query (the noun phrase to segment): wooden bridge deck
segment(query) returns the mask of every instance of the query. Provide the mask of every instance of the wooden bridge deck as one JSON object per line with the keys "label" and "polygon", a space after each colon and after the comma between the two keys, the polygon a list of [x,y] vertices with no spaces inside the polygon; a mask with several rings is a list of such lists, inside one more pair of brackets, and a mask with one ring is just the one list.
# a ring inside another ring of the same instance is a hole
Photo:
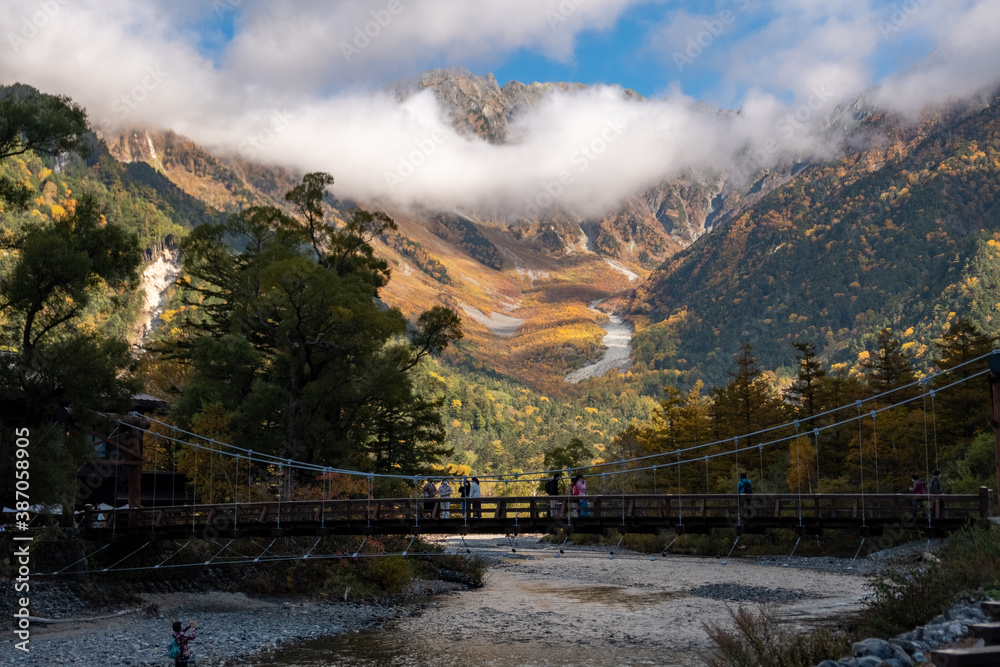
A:
{"label": "wooden bridge deck", "polygon": [[[577,497],[486,497],[468,501],[465,511],[461,499],[370,499],[195,505],[84,512],[82,527],[88,538],[106,540],[132,536],[155,540],[189,538],[318,535],[481,534],[543,533],[559,529],[583,533],[602,533],[613,528],[623,533],[654,533],[665,531],[704,533],[714,528],[731,528],[740,533],[762,533],[775,528],[793,529],[802,534],[818,534],[827,529],[852,529],[866,535],[877,535],[889,530],[921,529],[932,535],[948,534],[974,520],[990,516],[994,492],[983,488],[980,494],[931,496],[854,494],[778,495],[626,495],[586,497],[590,508],[581,508]],[[428,501],[433,509],[424,511]]]}

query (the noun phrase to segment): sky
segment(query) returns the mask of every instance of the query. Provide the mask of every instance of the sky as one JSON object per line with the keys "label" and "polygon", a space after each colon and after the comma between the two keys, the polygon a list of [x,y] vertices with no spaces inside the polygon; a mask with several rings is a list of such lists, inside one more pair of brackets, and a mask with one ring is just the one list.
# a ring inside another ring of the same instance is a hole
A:
{"label": "sky", "polygon": [[[45,92],[68,95],[87,109],[91,123],[103,132],[149,127],[175,130],[221,155],[334,174],[336,195],[393,206],[421,205],[466,210],[503,210],[516,218],[554,205],[581,216],[598,215],[662,180],[704,169],[735,171],[740,160],[764,167],[788,156],[829,156],[838,150],[823,126],[838,105],[853,102],[866,90],[869,102],[914,121],[925,108],[992,88],[1000,79],[1000,2],[986,0],[367,0],[5,0],[0,26],[0,83],[28,82]],[[572,81],[591,85],[583,91],[553,93],[513,119],[508,144],[499,146],[458,134],[442,106],[428,91],[400,100],[386,92],[385,85],[439,67],[461,67],[479,76],[492,73],[499,82]],[[635,89],[645,100],[630,99],[622,89]],[[719,115],[711,107],[739,111]]]}

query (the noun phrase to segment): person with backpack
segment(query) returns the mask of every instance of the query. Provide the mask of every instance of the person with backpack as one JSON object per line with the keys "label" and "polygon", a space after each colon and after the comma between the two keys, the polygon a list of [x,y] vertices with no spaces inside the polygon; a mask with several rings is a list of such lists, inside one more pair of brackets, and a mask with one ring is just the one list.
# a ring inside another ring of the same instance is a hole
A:
{"label": "person with backpack", "polygon": [[195,621],[190,621],[188,625],[182,628],[182,623],[178,620],[172,621],[173,641],[168,652],[168,657],[174,658],[175,662],[175,667],[188,667],[191,657],[189,642],[197,637],[197,625]]}
{"label": "person with backpack", "polygon": [[[544,487],[547,495],[551,497],[560,495],[559,482],[562,474],[556,471],[551,479],[546,482]],[[561,515],[562,505],[559,501],[551,500],[549,507],[549,515],[551,519]]]}
{"label": "person with backpack", "polygon": [[738,484],[738,494],[743,495],[749,495],[753,493],[752,483],[745,473],[741,473],[740,478]]}
{"label": "person with backpack", "polygon": [[941,470],[935,470],[932,478],[930,482],[930,486],[929,491],[931,495],[939,495],[944,493],[942,484],[941,479]]}

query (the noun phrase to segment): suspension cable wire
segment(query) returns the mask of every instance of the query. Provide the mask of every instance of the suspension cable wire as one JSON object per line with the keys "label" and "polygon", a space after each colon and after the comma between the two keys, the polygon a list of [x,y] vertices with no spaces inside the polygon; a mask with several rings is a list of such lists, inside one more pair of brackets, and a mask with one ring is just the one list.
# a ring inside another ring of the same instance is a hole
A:
{"label": "suspension cable wire", "polygon": [[862,434],[862,423],[861,410],[862,403],[859,399],[856,403],[858,410],[858,442],[860,470],[861,485],[860,483],[861,495],[862,526],[866,526],[865,496],[864,477],[863,451]]}
{"label": "suspension cable wire", "polygon": [[112,542],[108,542],[103,546],[68,565],[55,572],[52,573],[53,575],[58,574],[91,557],[108,547],[111,546]]}
{"label": "suspension cable wire", "polygon": [[929,393],[931,398],[932,416],[933,438],[935,453],[935,470],[940,470],[939,455],[936,422],[936,413],[935,398],[936,392],[932,389]]}
{"label": "suspension cable wire", "polygon": [[[877,400],[917,385],[922,381],[916,381],[861,400],[866,403]],[[923,380],[929,380],[982,360],[995,353],[994,351],[932,375]],[[746,439],[789,427],[791,423],[785,423],[738,436]],[[566,469],[570,471],[581,471],[596,468],[619,465],[621,460],[605,462],[588,466],[580,466]],[[281,463],[291,463],[289,459],[282,459],[277,456],[257,453],[264,461],[273,465]],[[728,439],[700,444],[681,450],[686,452],[698,450],[724,443]],[[320,472],[324,469],[320,465],[296,461],[296,468]],[[166,426],[176,431],[197,437],[201,436],[148,416],[149,420]],[[839,406],[812,416],[814,419],[835,413],[849,406]],[[663,456],[663,452],[624,460],[628,462],[635,462]],[[354,476],[367,476],[367,472],[344,469],[334,469],[338,472]],[[409,475],[383,473],[379,473],[375,476],[402,479],[408,479]],[[942,389],[956,385],[988,372],[985,370],[955,382]],[[556,470],[523,472],[523,476],[534,475],[548,475]],[[484,479],[503,480],[504,474],[484,475]],[[219,443],[225,447],[244,452],[250,451],[227,443]],[[915,399],[905,399],[888,407],[893,407],[905,404]],[[853,420],[848,419],[821,428],[830,428]],[[788,440],[783,438],[773,442]],[[185,443],[195,446],[194,443]],[[748,449],[744,447],[740,451]]]}
{"label": "suspension cable wire", "polygon": [[924,439],[925,449],[925,475],[924,479],[926,484],[930,483],[929,449],[927,412],[926,389],[926,382],[922,380],[922,388],[925,390],[922,396],[923,420]]}
{"label": "suspension cable wire", "polygon": [[820,465],[819,442],[819,432],[818,428],[813,428],[814,444],[816,455],[816,461],[817,479],[816,483],[817,489],[817,493],[821,493],[821,481]]}
{"label": "suspension cable wire", "polygon": [[680,449],[677,449],[677,463],[676,467],[677,473],[677,479],[678,487],[677,485],[678,503],[678,525],[683,526],[683,502],[680,497],[681,491],[681,469],[680,462],[681,464]]}
{"label": "suspension cable wire", "polygon": [[[252,459],[248,456],[248,461],[252,460],[272,465],[321,472],[328,469],[321,466],[299,462],[294,462],[290,459],[279,459],[273,456],[254,453]],[[410,479],[410,476],[404,475],[380,473],[371,473],[334,468],[329,470],[352,476],[367,476],[371,474],[377,477],[404,479]],[[589,470],[614,464],[620,465],[622,461],[612,461],[585,467],[566,468],[566,472]],[[988,369],[958,380],[939,389],[942,391],[972,379],[989,372]],[[197,449],[205,449],[203,445],[183,440],[170,436],[162,435],[163,438]],[[917,396],[903,400],[897,403],[876,409],[876,413],[910,403],[921,397]],[[688,452],[700,450],[726,441],[717,441],[680,449],[679,452]],[[539,471],[521,474],[527,478],[532,479],[541,479],[554,471]],[[660,453],[624,460],[628,462],[636,462],[664,456],[670,452],[660,452]],[[852,417],[816,429],[820,430],[834,428],[844,425],[858,417]],[[892,393],[916,383],[912,383],[903,387],[897,388],[868,399],[856,401],[856,405]],[[785,442],[794,437],[794,435],[780,438],[760,444],[765,446],[769,446]],[[767,428],[750,435],[755,435],[787,427],[788,423],[783,425]],[[706,458],[715,458],[719,456],[727,456],[733,452],[719,452],[714,454],[705,455]],[[496,479],[500,480],[505,477],[501,474],[485,475],[484,480]],[[816,415],[817,417],[844,409],[848,406],[841,406]],[[225,443],[219,443],[223,446],[243,452],[251,452],[242,448],[234,447]],[[655,464],[665,466],[680,465],[683,461]],[[737,448],[737,452],[748,450],[754,445],[750,445]],[[652,466],[637,468],[633,471],[642,471],[649,470]],[[610,470],[605,473],[611,475],[621,474],[616,470]],[[601,473],[591,472],[584,477],[592,477]],[[236,456],[235,452],[221,452],[229,456]],[[146,428],[139,431],[150,432]],[[157,420],[150,418],[158,423],[164,423]],[[974,363],[975,359],[965,364]],[[198,482],[195,478],[195,487]],[[747,438],[749,436],[745,435],[741,437]],[[956,369],[948,369],[949,372]]]}
{"label": "suspension cable wire", "polygon": [[194,481],[194,487],[191,506],[192,533],[195,529],[195,512],[194,508],[197,502],[197,481],[198,459],[198,449],[195,450]]}
{"label": "suspension cable wire", "polygon": [[171,554],[165,559],[158,564],[152,567],[154,569],[158,569],[163,566],[163,564],[170,560],[177,555],[187,547],[191,542],[191,540],[188,541],[176,551]]}
{"label": "suspension cable wire", "polygon": [[[209,456],[210,464],[208,499],[208,504],[213,504],[214,500],[215,500],[214,495],[215,480],[214,475],[214,453],[210,452]],[[215,443],[214,439],[211,439],[210,445]]]}
{"label": "suspension cable wire", "polygon": [[871,415],[873,426],[873,446],[875,466],[876,484],[876,493],[880,495],[880,481],[878,459],[877,423],[876,422],[876,413],[872,410]]}
{"label": "suspension cable wire", "polygon": [[796,439],[793,441],[795,449],[796,473],[795,477],[797,486],[798,496],[798,525],[803,526],[802,519],[802,470],[799,458],[801,444],[798,439],[798,433],[799,423],[797,419],[795,422],[796,432]]}
{"label": "suspension cable wire", "polygon": [[118,565],[148,546],[151,542],[147,541],[145,544],[140,547],[123,558],[112,565],[103,569],[102,571],[106,572]]}

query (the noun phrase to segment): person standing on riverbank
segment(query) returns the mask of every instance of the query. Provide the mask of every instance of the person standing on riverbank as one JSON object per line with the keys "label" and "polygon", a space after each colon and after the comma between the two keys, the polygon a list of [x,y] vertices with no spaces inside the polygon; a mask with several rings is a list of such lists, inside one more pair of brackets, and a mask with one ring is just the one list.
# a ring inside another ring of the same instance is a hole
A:
{"label": "person standing on riverbank", "polygon": [[433,518],[435,504],[433,500],[437,495],[437,488],[433,481],[429,479],[422,488],[425,500],[424,505],[424,512],[425,518]]}
{"label": "person standing on riverbank", "polygon": [[452,493],[452,488],[447,479],[443,479],[438,489],[439,496],[443,501],[441,504],[441,518],[446,519],[450,518],[450,501],[444,500],[451,497]]}
{"label": "person standing on riverbank", "polygon": [[[473,477],[470,482],[469,497],[473,499],[477,499],[481,497],[480,483],[477,477]],[[481,518],[481,502],[477,500],[470,501],[471,509],[474,513],[474,518]]]}
{"label": "person standing on riverbank", "polygon": [[197,637],[197,625],[195,621],[190,621],[188,625],[182,629],[182,624],[178,619],[172,622],[173,638],[176,642],[180,651],[180,657],[175,659],[175,667],[188,667],[191,656],[189,642]]}

